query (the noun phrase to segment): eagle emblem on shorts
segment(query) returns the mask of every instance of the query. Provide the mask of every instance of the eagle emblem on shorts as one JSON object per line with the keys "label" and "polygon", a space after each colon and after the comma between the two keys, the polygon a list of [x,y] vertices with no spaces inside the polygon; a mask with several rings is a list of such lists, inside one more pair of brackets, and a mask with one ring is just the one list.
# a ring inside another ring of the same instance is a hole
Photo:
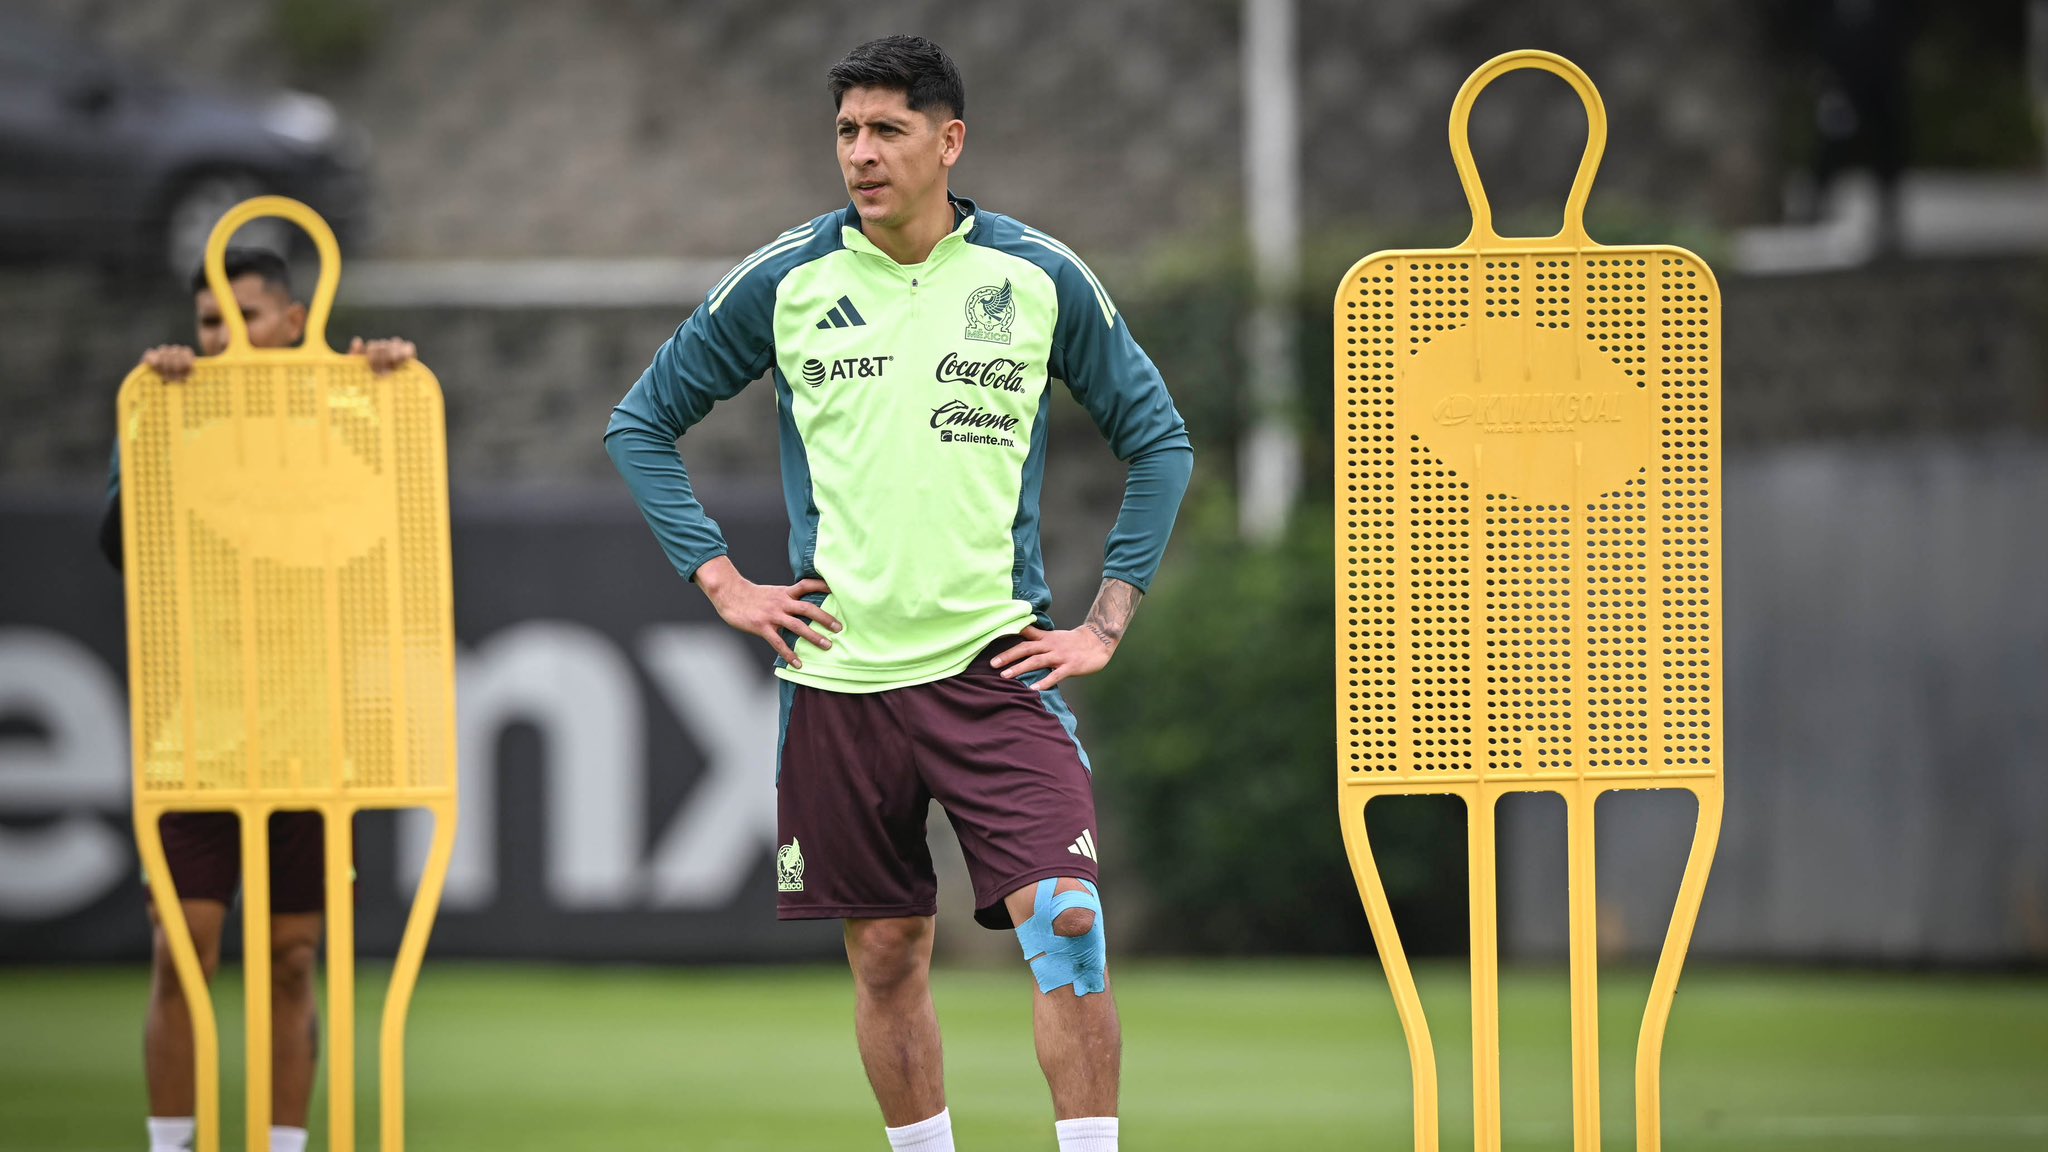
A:
{"label": "eagle emblem on shorts", "polygon": [[805,864],[798,840],[793,837],[791,843],[779,847],[776,857],[776,866],[779,892],[801,892],[804,888],[803,880]]}
{"label": "eagle emblem on shorts", "polygon": [[965,338],[973,340],[1010,345],[1012,338],[1011,329],[1016,313],[1012,282],[1006,280],[1001,287],[985,286],[977,289],[968,296],[965,308],[966,321]]}

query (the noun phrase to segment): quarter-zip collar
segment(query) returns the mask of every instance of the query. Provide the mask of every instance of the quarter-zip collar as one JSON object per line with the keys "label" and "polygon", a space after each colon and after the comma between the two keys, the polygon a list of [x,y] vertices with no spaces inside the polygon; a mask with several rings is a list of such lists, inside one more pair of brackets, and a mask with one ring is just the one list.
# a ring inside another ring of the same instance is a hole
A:
{"label": "quarter-zip collar", "polygon": [[940,239],[922,263],[913,265],[900,264],[868,239],[862,229],[857,206],[850,202],[842,217],[842,239],[844,248],[878,258],[907,275],[932,269],[965,244],[976,223],[978,209],[972,200],[949,193],[948,200],[960,218],[955,230]]}

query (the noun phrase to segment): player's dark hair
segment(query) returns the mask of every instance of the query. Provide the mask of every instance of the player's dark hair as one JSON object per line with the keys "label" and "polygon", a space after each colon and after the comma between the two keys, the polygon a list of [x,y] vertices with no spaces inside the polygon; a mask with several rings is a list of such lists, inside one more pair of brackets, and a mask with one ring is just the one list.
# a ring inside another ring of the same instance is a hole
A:
{"label": "player's dark hair", "polygon": [[924,37],[897,35],[862,43],[828,71],[829,89],[837,110],[846,91],[859,86],[905,92],[910,110],[944,109],[953,118],[964,118],[965,104],[964,82],[953,60],[937,45]]}
{"label": "player's dark hair", "polygon": [[[247,247],[229,247],[224,254],[223,262],[226,278],[230,283],[245,276],[258,276],[266,286],[276,289],[288,299],[294,299],[287,263],[280,255],[266,249]],[[191,290],[194,294],[209,287],[204,263],[192,276],[190,284]]]}

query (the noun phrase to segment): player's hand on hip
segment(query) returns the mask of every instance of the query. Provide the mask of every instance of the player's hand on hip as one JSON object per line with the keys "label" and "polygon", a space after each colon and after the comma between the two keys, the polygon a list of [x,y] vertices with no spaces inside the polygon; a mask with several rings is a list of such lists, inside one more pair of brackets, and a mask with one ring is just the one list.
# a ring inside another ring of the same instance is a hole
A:
{"label": "player's hand on hip", "polygon": [[142,357],[141,366],[151,369],[167,382],[181,382],[191,374],[196,360],[196,353],[188,346],[167,344],[149,348]]}
{"label": "player's hand on hip", "polygon": [[790,667],[802,668],[802,661],[781,633],[788,632],[822,650],[832,647],[832,641],[812,627],[813,623],[835,633],[843,626],[820,606],[804,601],[803,596],[830,592],[825,582],[813,577],[788,586],[754,584],[741,576],[726,557],[717,557],[698,568],[697,581],[722,619],[736,630],[763,638]]}
{"label": "player's hand on hip", "polygon": [[374,340],[366,342],[359,336],[352,340],[348,355],[365,357],[373,373],[380,375],[395,371],[416,359],[416,347],[412,342],[395,338]]}
{"label": "player's hand on hip", "polygon": [[1001,670],[1002,677],[1013,679],[1040,669],[1051,669],[1046,675],[1031,686],[1040,691],[1050,690],[1065,678],[1092,674],[1106,666],[1113,652],[1108,642],[1092,628],[1057,631],[1050,631],[1028,626],[1022,632],[1023,642],[1009,648],[992,659],[991,665]]}

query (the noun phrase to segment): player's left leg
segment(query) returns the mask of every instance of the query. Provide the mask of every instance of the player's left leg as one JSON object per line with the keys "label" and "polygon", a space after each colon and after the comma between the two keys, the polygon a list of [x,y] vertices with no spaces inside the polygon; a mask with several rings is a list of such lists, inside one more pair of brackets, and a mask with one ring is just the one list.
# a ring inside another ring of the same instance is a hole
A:
{"label": "player's left leg", "polygon": [[1004,678],[988,664],[991,656],[1013,642],[999,640],[956,677],[891,694],[914,725],[919,772],[955,827],[975,889],[977,922],[993,929],[1015,929],[1038,991],[1033,1015],[1039,1059],[1052,1093],[1062,1152],[1115,1152],[1120,1064],[1120,1028],[1107,977],[1106,940],[1096,875],[1097,846],[1092,785],[1087,759],[1075,735],[1073,716],[1059,695]]}
{"label": "player's left leg", "polygon": [[316,984],[317,964],[324,922],[323,912],[272,915],[271,922],[272,1043],[273,1063],[272,1126],[300,1130],[306,1129],[319,1051],[318,1001]]}
{"label": "player's left leg", "polygon": [[[1004,902],[1027,953],[1039,991],[1034,1003],[1034,1032],[1038,1059],[1052,1095],[1063,1151],[1114,1149],[1115,1124],[1078,1125],[1065,1123],[1086,1118],[1112,1118],[1116,1115],[1120,1077],[1121,1029],[1106,970],[1106,952],[1094,885],[1075,877],[1062,877],[1028,885],[1010,894]],[[1069,1130],[1078,1127],[1105,1129],[1112,1143],[1099,1145],[1069,1141]]]}
{"label": "player's left leg", "polygon": [[319,1053],[319,1030],[317,978],[325,915],[324,826],[320,814],[311,812],[278,812],[270,818],[271,896],[272,1076],[272,1152],[297,1152],[305,1147],[307,1124]]}

